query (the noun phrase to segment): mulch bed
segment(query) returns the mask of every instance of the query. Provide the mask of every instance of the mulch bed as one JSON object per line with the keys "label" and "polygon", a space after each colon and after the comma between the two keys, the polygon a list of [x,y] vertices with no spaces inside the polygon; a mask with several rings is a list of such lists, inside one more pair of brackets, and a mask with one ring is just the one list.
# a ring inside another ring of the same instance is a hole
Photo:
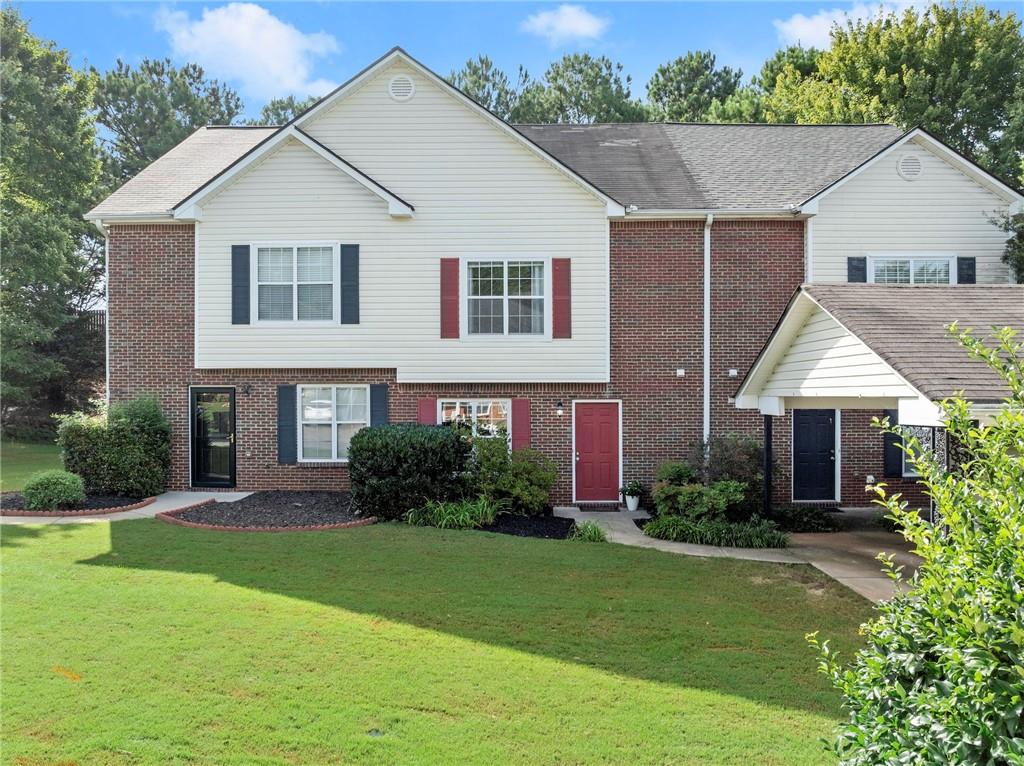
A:
{"label": "mulch bed", "polygon": [[142,499],[116,495],[87,495],[84,501],[77,503],[75,508],[50,511],[37,511],[26,508],[23,495],[19,492],[5,492],[0,495],[0,515],[7,516],[43,516],[47,517],[60,516],[93,515],[116,513],[143,507],[153,502],[155,498],[151,497]]}
{"label": "mulch bed", "polygon": [[202,529],[252,531],[286,531],[335,529],[375,523],[375,517],[360,517],[351,512],[350,493],[319,491],[260,491],[234,502],[206,502],[189,508],[157,514],[157,518],[170,523]]}
{"label": "mulch bed", "polygon": [[567,539],[573,528],[574,524],[573,520],[548,515],[531,517],[511,514],[503,514],[498,516],[494,523],[488,526],[481,527],[479,531],[484,531],[523,537],[529,537],[551,539]]}

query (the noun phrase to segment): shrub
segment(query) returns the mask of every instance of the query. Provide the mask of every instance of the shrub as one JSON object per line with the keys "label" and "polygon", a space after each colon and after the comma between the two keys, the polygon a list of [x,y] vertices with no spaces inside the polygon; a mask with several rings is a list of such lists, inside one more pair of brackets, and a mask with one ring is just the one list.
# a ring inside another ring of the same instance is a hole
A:
{"label": "shrub", "polygon": [[734,481],[727,480],[717,482],[709,486],[694,483],[678,486],[662,481],[656,486],[652,495],[654,499],[656,516],[681,515],[695,521],[706,518],[717,519],[725,517],[729,509],[743,502],[745,485]]}
{"label": "shrub", "polygon": [[754,517],[750,522],[737,523],[719,519],[706,518],[699,520],[692,520],[686,517],[669,515],[653,519],[644,526],[644,533],[652,537],[679,542],[707,545],[752,548],[782,548],[788,546],[788,536],[777,528],[772,522]]}
{"label": "shrub", "polygon": [[691,446],[687,460],[694,465],[701,466],[700,480],[707,484],[728,480],[744,483],[747,489],[744,499],[731,510],[730,516],[734,521],[746,520],[761,511],[763,494],[763,442],[747,437],[728,434],[712,437],[706,442],[699,440]]}
{"label": "shrub", "polygon": [[934,525],[880,485],[879,497],[923,561],[907,581],[890,558],[883,564],[891,576],[908,587],[876,607],[877,616],[862,628],[867,644],[847,665],[812,633],[808,640],[821,651],[821,668],[843,695],[848,716],[832,746],[843,764],[851,766],[885,763],[1019,764],[1024,763],[1022,594],[1024,590],[1024,369],[1024,347],[1009,327],[997,332],[993,348],[950,325],[971,356],[982,360],[1005,381],[1010,393],[990,425],[974,426],[969,405],[959,397],[941,402],[948,434],[963,450],[964,460],[950,471],[911,437],[903,444],[934,501],[939,519]]}
{"label": "shrub", "polygon": [[583,521],[575,524],[571,533],[567,539],[582,542],[598,542],[602,543],[607,542],[607,538],[602,528],[592,521]]}
{"label": "shrub", "polygon": [[481,497],[482,498],[442,502],[430,500],[423,507],[409,511],[405,516],[407,523],[420,526],[432,526],[445,529],[467,529],[483,527],[493,523],[501,509],[499,505]]}
{"label": "shrub", "polygon": [[698,470],[694,468],[692,464],[686,461],[668,461],[659,465],[655,473],[655,481],[659,483],[665,483],[678,486],[688,484],[700,482],[700,474]]}
{"label": "shrub", "polygon": [[428,501],[444,501],[460,498],[471,447],[455,430],[441,426],[399,424],[363,428],[352,437],[349,450],[349,468],[354,506],[360,514],[393,520],[403,517],[409,510],[424,507]]}
{"label": "shrub", "polygon": [[31,510],[51,510],[74,507],[85,499],[85,488],[82,478],[64,470],[54,469],[34,474],[27,482],[22,492],[26,507]]}
{"label": "shrub", "polygon": [[79,413],[59,418],[58,439],[65,468],[81,476],[89,492],[136,497],[150,496],[164,491],[170,463],[170,427],[155,398],[143,396],[127,403],[112,405],[108,413],[92,416]]}
{"label": "shrub", "polygon": [[837,531],[840,527],[835,513],[818,507],[796,504],[783,504],[772,507],[767,518],[784,531],[796,533],[803,532],[830,532]]}
{"label": "shrub", "polygon": [[544,512],[552,488],[557,478],[557,470],[554,462],[535,449],[522,449],[509,452],[506,440],[499,438],[474,440],[474,466],[472,482],[476,492],[494,502],[501,504],[511,512],[524,515],[538,515]]}

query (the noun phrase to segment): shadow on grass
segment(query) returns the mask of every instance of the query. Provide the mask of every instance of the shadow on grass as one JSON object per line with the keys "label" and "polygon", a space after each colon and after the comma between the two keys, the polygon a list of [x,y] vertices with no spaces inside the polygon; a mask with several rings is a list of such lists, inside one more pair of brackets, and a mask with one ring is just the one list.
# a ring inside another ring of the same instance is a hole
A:
{"label": "shadow on grass", "polygon": [[[111,551],[79,563],[101,566],[211,575],[223,582],[357,612],[645,680],[711,690],[774,705],[834,716],[838,715],[838,699],[815,670],[816,658],[803,639],[806,632],[819,629],[843,649],[855,646],[857,625],[870,615],[868,603],[808,567],[683,557],[620,546],[526,539],[476,532],[443,531],[390,524],[320,533],[222,533],[176,527],[149,520],[110,523]],[[3,545],[19,545],[77,528],[5,527]]]}

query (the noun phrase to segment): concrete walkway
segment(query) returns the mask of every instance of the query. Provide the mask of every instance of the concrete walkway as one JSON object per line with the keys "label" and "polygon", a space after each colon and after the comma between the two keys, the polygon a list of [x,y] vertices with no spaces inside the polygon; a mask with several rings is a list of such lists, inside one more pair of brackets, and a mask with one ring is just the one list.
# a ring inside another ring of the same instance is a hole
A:
{"label": "concrete walkway", "polygon": [[248,492],[177,491],[176,491],[160,494],[153,503],[138,509],[119,513],[54,517],[34,517],[18,516],[0,517],[0,524],[7,525],[44,524],[42,525],[89,523],[147,518],[151,518],[161,512],[180,509],[211,499],[221,502],[229,502],[241,499],[252,493]]}
{"label": "concrete walkway", "polygon": [[555,508],[555,515],[579,521],[593,521],[605,531],[610,542],[692,556],[739,559],[774,563],[797,564],[810,564],[869,600],[877,602],[890,598],[895,592],[894,583],[882,572],[880,563],[875,558],[879,552],[893,553],[898,563],[904,563],[908,576],[919,560],[909,550],[909,546],[900,535],[873,528],[867,528],[835,533],[804,533],[791,535],[791,547],[784,549],[755,549],[708,546],[674,542],[648,537],[636,526],[635,521],[649,518],[645,512],[587,512],[575,507]]}

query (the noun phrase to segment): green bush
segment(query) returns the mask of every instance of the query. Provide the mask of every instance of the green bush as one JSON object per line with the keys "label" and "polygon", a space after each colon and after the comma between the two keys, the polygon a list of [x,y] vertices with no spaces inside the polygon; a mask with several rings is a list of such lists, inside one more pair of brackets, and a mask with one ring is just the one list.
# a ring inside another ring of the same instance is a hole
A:
{"label": "green bush", "polygon": [[703,519],[724,519],[730,509],[743,502],[744,498],[745,485],[731,480],[723,480],[707,486],[702,484],[692,483],[678,486],[664,481],[658,483],[652,493],[656,516],[681,515],[695,521]]}
{"label": "green bush", "polygon": [[522,449],[509,452],[507,442],[502,438],[478,439],[474,441],[472,484],[476,493],[504,506],[511,512],[524,515],[539,515],[546,509],[550,492],[557,479],[557,470],[554,462],[535,449]]}
{"label": "green bush", "polygon": [[772,507],[766,519],[774,522],[783,531],[794,533],[807,532],[831,532],[836,531],[840,528],[836,512],[831,512],[819,507],[797,504],[780,504]]}
{"label": "green bush", "polygon": [[742,501],[730,509],[729,518],[735,521],[743,521],[761,512],[763,493],[763,446],[761,441],[732,434],[711,437],[707,442],[698,439],[690,448],[687,461],[694,465],[701,466],[700,481],[706,484],[727,480],[737,481],[746,485],[747,490]]}
{"label": "green bush", "polygon": [[575,524],[571,533],[568,539],[580,542],[597,542],[602,543],[607,542],[607,538],[602,528],[592,521],[583,521]]}
{"label": "green bush", "polygon": [[66,471],[56,469],[35,473],[26,483],[22,493],[27,508],[31,510],[54,510],[64,508],[73,508],[85,500],[85,487],[81,477]]}
{"label": "green bush", "polygon": [[483,497],[453,501],[428,501],[422,508],[410,510],[405,517],[407,523],[420,526],[432,526],[445,529],[466,529],[479,528],[493,523],[501,509],[499,505]]}
{"label": "green bush", "polygon": [[659,483],[665,483],[678,486],[700,482],[700,473],[689,461],[668,461],[659,465],[655,473],[655,481]]}
{"label": "green bush", "polygon": [[140,497],[155,495],[165,491],[170,461],[170,427],[156,400],[151,397],[143,396],[129,402],[112,405],[108,413],[92,416],[78,413],[60,418],[57,441],[62,450],[62,459],[66,469],[81,476],[88,491],[96,493]]}
{"label": "green bush", "polygon": [[666,515],[652,520],[643,528],[646,535],[660,539],[705,545],[752,548],[782,548],[788,546],[788,536],[782,532],[771,521],[755,518],[748,522],[738,523],[719,519],[709,518],[694,520],[681,516]]}
{"label": "green bush", "polygon": [[942,402],[948,437],[962,448],[963,459],[950,470],[911,437],[904,445],[935,503],[939,522],[932,524],[881,485],[879,497],[923,561],[912,576],[905,580],[891,558],[884,565],[890,575],[907,586],[876,607],[877,616],[861,629],[867,644],[847,665],[813,634],[808,639],[821,651],[821,668],[843,695],[847,716],[832,747],[846,766],[885,764],[1024,764],[1024,482],[1024,345],[1013,340],[1016,333],[1008,328],[999,331],[993,348],[963,332],[956,335],[972,356],[982,360],[1005,381],[1010,394],[990,425],[975,426],[969,404],[958,397]]}
{"label": "green bush", "polygon": [[463,493],[468,460],[471,448],[468,442],[453,429],[441,426],[398,424],[363,428],[352,437],[349,450],[349,468],[354,506],[360,514],[389,520],[400,519],[410,510],[424,507],[428,501],[444,501],[458,499]]}

